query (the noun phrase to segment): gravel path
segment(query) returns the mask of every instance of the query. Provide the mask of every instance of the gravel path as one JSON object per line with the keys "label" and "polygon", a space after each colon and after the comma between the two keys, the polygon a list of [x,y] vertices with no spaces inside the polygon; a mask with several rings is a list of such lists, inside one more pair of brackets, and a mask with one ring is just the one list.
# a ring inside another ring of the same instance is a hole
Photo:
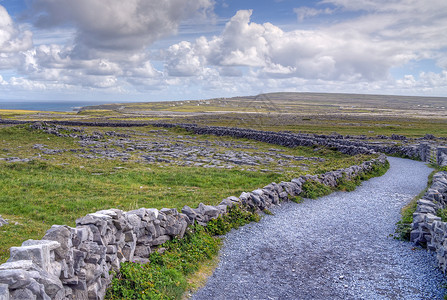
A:
{"label": "gravel path", "polygon": [[412,244],[395,240],[388,236],[394,232],[395,224],[400,218],[400,208],[425,188],[428,174],[432,171],[424,163],[390,157],[391,168],[385,175],[365,182],[353,192],[348,193],[338,192],[316,200],[306,200],[301,204],[287,203],[274,210],[275,216],[266,216],[258,223],[248,225],[238,230],[234,230],[227,235],[221,254],[221,262],[205,287],[196,293],[192,299],[360,299],[442,299],[445,291],[442,287],[445,281],[441,271],[435,268],[436,264],[434,256],[426,251],[413,248]]}

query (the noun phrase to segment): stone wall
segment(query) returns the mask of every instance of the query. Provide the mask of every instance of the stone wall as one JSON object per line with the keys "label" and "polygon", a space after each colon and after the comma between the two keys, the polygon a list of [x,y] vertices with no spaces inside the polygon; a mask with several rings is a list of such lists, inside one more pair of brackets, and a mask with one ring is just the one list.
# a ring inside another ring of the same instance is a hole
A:
{"label": "stone wall", "polygon": [[436,252],[438,263],[445,274],[447,267],[447,223],[441,221],[441,218],[436,215],[437,210],[442,209],[447,207],[447,172],[437,172],[433,177],[433,182],[431,186],[424,195],[422,199],[418,200],[417,204],[417,208],[413,216],[412,230],[410,236],[410,240],[417,244],[426,244],[428,249]]}
{"label": "stone wall", "polygon": [[53,225],[41,240],[29,240],[24,242],[21,247],[10,247],[10,257],[7,263],[0,265],[0,300],[7,299],[103,299],[110,280],[110,270],[118,271],[121,263],[127,261],[148,262],[149,254],[153,251],[160,251],[160,245],[174,238],[182,238],[188,225],[196,223],[205,225],[212,219],[226,213],[228,208],[234,205],[259,211],[269,208],[298,195],[302,192],[302,184],[309,180],[314,180],[334,188],[341,178],[351,179],[362,172],[369,173],[375,164],[383,165],[386,161],[386,156],[382,154],[379,158],[357,165],[319,175],[307,175],[294,179],[290,182],[273,183],[251,192],[244,192],[238,197],[233,196],[225,199],[217,206],[212,206],[201,204],[195,209],[185,206],[180,213],[175,209],[149,209],[143,208],[127,212],[115,209],[98,211],[76,220],[76,227],[61,225]]}
{"label": "stone wall", "polygon": [[[445,138],[436,138],[430,134],[423,138],[411,140],[402,135],[380,136],[369,138],[365,136],[344,136],[339,134],[325,135],[282,132],[272,132],[233,127],[204,126],[200,126],[193,124],[184,124],[131,122],[96,122],[74,121],[50,121],[46,123],[51,124],[69,126],[121,127],[154,126],[168,128],[177,127],[182,128],[197,134],[210,134],[218,136],[228,136],[238,138],[246,138],[268,143],[290,147],[303,146],[322,146],[334,148],[343,153],[351,155],[375,153],[382,153],[426,161],[430,158],[430,149],[435,148],[440,144],[445,143]],[[0,124],[29,124],[25,121],[5,120],[0,120]],[[444,161],[447,165],[447,150],[442,152],[445,157]]]}

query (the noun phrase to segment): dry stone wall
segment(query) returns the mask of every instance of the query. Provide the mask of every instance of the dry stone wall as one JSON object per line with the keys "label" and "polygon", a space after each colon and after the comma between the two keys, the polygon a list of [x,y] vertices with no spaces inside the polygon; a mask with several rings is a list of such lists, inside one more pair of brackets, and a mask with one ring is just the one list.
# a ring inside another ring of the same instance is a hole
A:
{"label": "dry stone wall", "polygon": [[[237,138],[246,138],[268,143],[290,147],[303,146],[324,146],[334,148],[343,153],[351,155],[375,153],[383,153],[391,155],[396,155],[424,161],[429,161],[431,155],[432,149],[436,149],[440,144],[445,143],[445,138],[435,138],[431,134],[419,139],[411,140],[404,136],[394,134],[390,137],[384,136],[377,136],[370,140],[365,136],[344,136],[339,134],[325,135],[282,132],[273,132],[233,127],[203,126],[199,126],[195,124],[185,124],[129,122],[94,122],[72,121],[51,121],[47,124],[70,126],[118,127],[139,127],[151,125],[152,126],[168,128],[177,127],[182,128],[197,134],[210,134],[218,136],[229,136]],[[443,161],[447,164],[447,148],[437,154],[439,163]],[[0,124],[25,124],[30,123],[25,121],[7,120],[0,119]]]}
{"label": "dry stone wall", "polygon": [[439,266],[443,271],[445,273],[447,269],[447,223],[441,221],[441,218],[436,215],[437,210],[447,208],[447,172],[444,171],[436,173],[433,177],[433,182],[431,186],[424,195],[422,199],[418,200],[417,204],[417,208],[413,216],[412,230],[410,236],[410,240],[417,244],[426,244],[428,249],[436,252],[438,262]]}
{"label": "dry stone wall", "polygon": [[237,205],[243,208],[261,211],[301,194],[303,182],[313,180],[334,188],[342,177],[349,180],[360,174],[370,172],[374,165],[386,163],[386,156],[382,154],[379,158],[357,165],[319,175],[308,175],[297,178],[289,182],[272,183],[260,189],[243,193],[238,197],[233,196],[225,199],[217,206],[201,204],[195,209],[185,206],[180,213],[175,209],[164,208],[160,210],[143,208],[126,212],[116,209],[102,210],[76,220],[76,228],[63,225],[53,225],[41,240],[29,240],[24,242],[21,247],[10,247],[10,259],[0,266],[0,299],[103,299],[108,285],[111,280],[110,270],[118,271],[122,262],[129,261],[147,263],[149,255],[152,251],[160,251],[160,245],[174,238],[182,238],[188,226],[196,223],[206,226],[207,222],[226,213],[228,208]]}

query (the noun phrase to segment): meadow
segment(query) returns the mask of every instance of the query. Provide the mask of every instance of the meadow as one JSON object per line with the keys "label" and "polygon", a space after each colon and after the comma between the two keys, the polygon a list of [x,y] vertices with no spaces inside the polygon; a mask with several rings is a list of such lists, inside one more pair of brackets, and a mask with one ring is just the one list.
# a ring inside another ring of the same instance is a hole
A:
{"label": "meadow", "polygon": [[[324,147],[309,148],[305,147],[289,148],[249,140],[205,135],[199,136],[178,128],[162,129],[150,125],[127,128],[40,125],[0,125],[0,215],[11,223],[0,228],[0,263],[4,263],[9,256],[8,248],[22,244],[25,239],[40,239],[53,224],[75,225],[75,220],[89,213],[108,208],[130,210],[142,207],[160,209],[164,207],[181,209],[184,205],[195,207],[201,202],[215,206],[224,198],[262,187],[272,182],[289,181],[293,178],[307,174],[318,174],[350,166],[371,159],[374,155],[349,156]],[[36,122],[59,120],[102,122],[134,121],[141,122],[191,123],[202,125],[241,127],[263,130],[364,136],[373,139],[382,135],[406,135],[410,140],[432,134],[438,137],[447,137],[446,98],[403,97],[391,96],[289,93],[279,93],[248,97],[226,98],[192,101],[160,102],[114,104],[86,107],[77,112],[64,113],[52,112],[0,110],[0,119]],[[174,263],[170,257],[178,257],[178,248],[190,249],[189,243],[168,245],[167,256],[152,258],[163,262],[161,278],[170,281],[165,275],[170,272],[181,279],[182,290],[196,286],[203,278],[186,283],[183,276],[195,278],[211,271],[216,262],[213,258],[218,248],[218,242],[200,231],[198,237],[191,233],[190,239],[197,241],[198,247],[188,251],[201,253],[200,260],[209,261],[200,265],[199,273],[193,274],[199,267],[185,270],[183,264],[196,262],[197,256],[182,258],[183,263]],[[115,282],[109,298],[117,299],[136,289],[134,285],[124,287],[121,282]],[[116,278],[132,277],[145,278],[149,273],[134,275],[135,266],[129,264]],[[218,224],[228,230],[238,223],[237,219]],[[342,189],[352,190],[359,182],[342,184]],[[308,196],[319,196],[311,189]],[[172,266],[176,271],[166,269],[166,265]]]}
{"label": "meadow", "polygon": [[[73,227],[77,218],[102,209],[114,208],[129,210],[143,207],[160,209],[164,207],[181,209],[184,205],[195,207],[201,202],[216,205],[224,198],[232,195],[239,196],[241,192],[254,190],[271,182],[278,182],[306,174],[321,173],[358,163],[370,157],[366,156],[350,157],[328,149],[297,148],[293,149],[252,141],[210,136],[195,136],[179,129],[161,130],[151,127],[125,129],[88,127],[83,133],[84,139],[60,136],[26,125],[0,127],[0,177],[1,203],[0,214],[12,224],[0,229],[0,261],[4,262],[8,257],[8,247],[20,245],[26,239],[40,239],[53,224],[65,224]],[[168,160],[159,154],[156,161],[147,158],[162,142],[165,148],[186,142],[190,148],[180,149],[175,153],[181,158]],[[248,165],[244,165],[243,159],[238,164],[223,161],[222,155],[228,152],[242,155]],[[221,166],[195,162],[196,166],[185,165],[185,159],[211,162],[214,156],[220,157]],[[278,160],[268,159],[273,154],[294,157],[291,162],[283,159],[288,168],[278,165]],[[115,132],[116,136],[96,136],[102,132]],[[70,133],[71,128],[66,127],[58,131]],[[141,150],[128,151],[130,147],[136,148],[139,144]],[[192,158],[191,149],[199,154]],[[254,164],[252,158],[263,160]],[[186,158],[179,155],[185,150]],[[86,144],[86,137],[92,137]],[[124,139],[126,147],[121,146]],[[264,157],[262,153],[270,154]]]}

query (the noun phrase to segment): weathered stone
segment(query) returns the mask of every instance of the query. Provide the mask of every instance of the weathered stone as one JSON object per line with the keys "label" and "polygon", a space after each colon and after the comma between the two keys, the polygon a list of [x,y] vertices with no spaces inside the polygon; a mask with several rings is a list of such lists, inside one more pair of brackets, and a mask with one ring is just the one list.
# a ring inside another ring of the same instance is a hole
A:
{"label": "weathered stone", "polygon": [[13,291],[8,299],[13,300],[33,300],[37,299],[37,297],[33,292],[28,289],[18,289]]}
{"label": "weathered stone", "polygon": [[9,300],[10,298],[9,289],[7,284],[0,284],[0,300]]}
{"label": "weathered stone", "polygon": [[65,259],[68,251],[73,245],[72,240],[72,232],[70,227],[66,226],[53,225],[46,233],[44,237],[42,238],[45,240],[50,240],[58,242],[60,245],[60,247],[55,248],[55,254],[61,259]]}
{"label": "weathered stone", "polygon": [[0,270],[8,270],[19,269],[27,271],[32,269],[34,265],[32,260],[17,260],[19,261],[7,262],[5,263],[0,265]]}
{"label": "weathered stone", "polygon": [[77,248],[80,244],[86,241],[93,241],[93,234],[89,226],[77,226],[76,228],[72,228],[71,230],[72,234],[72,245]]}
{"label": "weathered stone", "polygon": [[143,258],[146,258],[150,256],[151,250],[150,246],[140,245],[142,246],[136,246],[134,253],[134,257],[135,256]]}
{"label": "weathered stone", "polygon": [[419,199],[417,202],[418,205],[422,205],[429,206],[434,208],[435,206],[435,204],[431,201],[423,199]]}
{"label": "weathered stone", "polygon": [[137,215],[135,214],[127,213],[125,216],[125,217],[128,222],[133,228],[134,230],[137,229],[142,228],[142,222],[141,218]]}
{"label": "weathered stone", "polygon": [[[104,233],[105,235],[105,229],[103,233],[102,234],[100,230],[97,226],[93,225],[88,225],[92,233],[93,238],[93,242],[94,242],[100,245],[107,245],[106,241],[103,238]],[[106,227],[102,227],[105,228],[106,230]]]}
{"label": "weathered stone", "polygon": [[191,224],[198,216],[198,214],[195,210],[190,207],[186,205],[182,208],[182,213],[185,214],[188,218]]}
{"label": "weathered stone", "polygon": [[98,227],[106,227],[107,225],[107,220],[111,220],[113,218],[112,217],[107,215],[95,213],[91,213],[93,214],[89,214],[82,218],[77,219],[76,222],[77,225],[95,225]]}
{"label": "weathered stone", "polygon": [[202,203],[200,203],[198,209],[197,209],[200,214],[208,216],[212,218],[216,218],[217,217],[219,213],[218,209],[217,209],[213,206],[206,205]]}
{"label": "weathered stone", "polygon": [[14,270],[0,270],[0,284],[4,284],[8,285],[10,289],[18,289],[23,288],[29,285],[32,281],[33,280],[29,272],[20,269],[16,269]]}
{"label": "weathered stone", "polygon": [[5,219],[4,220],[0,214],[0,227],[4,225],[7,225],[8,223]]}
{"label": "weathered stone", "polygon": [[160,245],[170,240],[171,239],[170,236],[166,235],[163,235],[153,240],[151,244],[153,245],[151,246],[155,246]]}
{"label": "weathered stone", "polygon": [[114,209],[111,209],[107,210],[102,210],[95,213],[97,214],[106,215],[111,217],[113,219],[119,219],[122,215],[122,211],[120,210]]}
{"label": "weathered stone", "polygon": [[[37,244],[28,246],[16,247],[10,247],[10,257],[8,260],[8,262],[23,260],[32,260],[33,262],[44,270],[51,273],[50,254],[50,250],[53,250],[60,245],[58,242],[52,241],[41,241],[41,244]],[[28,241],[23,244],[32,244],[35,242]]]}
{"label": "weathered stone", "polygon": [[142,257],[134,256],[133,260],[135,263],[144,264],[150,263],[150,260],[148,258]]}
{"label": "weathered stone", "polygon": [[84,261],[87,255],[87,253],[86,251],[82,251],[75,249],[73,249],[73,266],[75,274],[78,274],[80,271],[83,266],[84,268],[85,263]]}
{"label": "weathered stone", "polygon": [[436,215],[429,213],[428,212],[425,216],[425,222],[427,223],[431,223],[435,221],[440,221],[441,219],[441,218],[436,216]]}
{"label": "weathered stone", "polygon": [[122,254],[125,261],[132,261],[134,255],[135,247],[136,247],[135,243],[128,243],[122,248],[121,253]]}
{"label": "weathered stone", "polygon": [[168,216],[169,215],[178,215],[178,213],[177,209],[173,208],[171,209],[167,208],[163,208],[159,211],[162,213],[163,213]]}

